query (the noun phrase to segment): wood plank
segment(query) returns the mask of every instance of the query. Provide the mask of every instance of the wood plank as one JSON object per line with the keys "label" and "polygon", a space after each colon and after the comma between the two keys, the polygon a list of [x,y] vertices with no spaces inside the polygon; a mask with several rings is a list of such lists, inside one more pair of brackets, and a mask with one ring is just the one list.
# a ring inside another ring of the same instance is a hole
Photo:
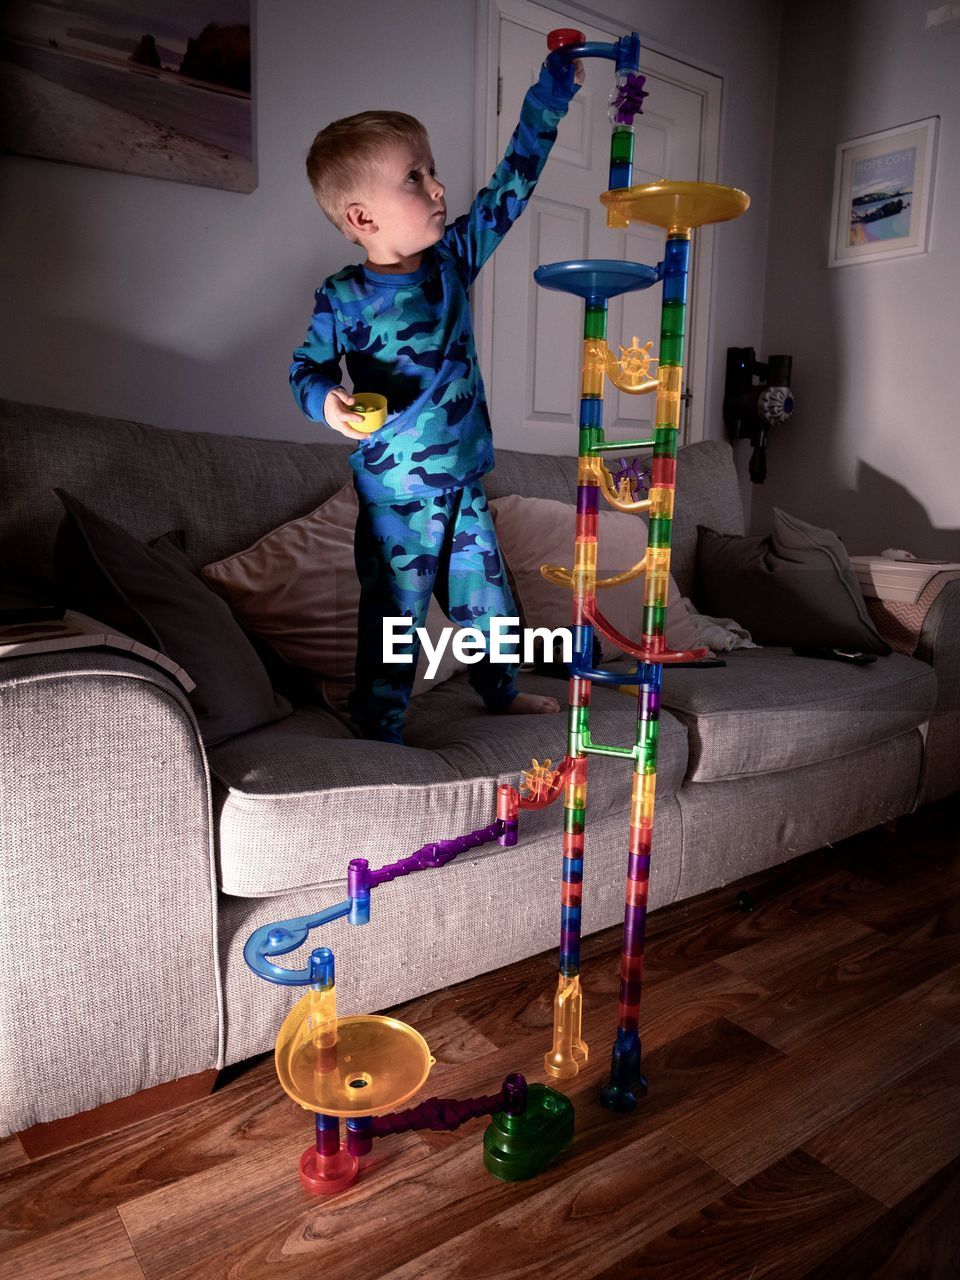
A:
{"label": "wood plank", "polygon": [[960,1027],[933,1019],[927,1012],[893,1004],[870,1011],[839,1030],[818,1036],[787,1057],[754,1070],[723,1096],[665,1125],[667,1131],[737,1184],[744,1182],[850,1112],[960,1040]]}
{"label": "wood plank", "polygon": [[[277,1267],[286,1280],[302,1275],[315,1279],[322,1260],[323,1277],[339,1274],[338,1258],[354,1280],[376,1273],[359,1266],[372,1221],[380,1220],[380,1197],[393,1184],[402,1184],[401,1200],[409,1199],[411,1212],[422,1203],[414,1182],[423,1164],[433,1177],[443,1178],[442,1158],[425,1149],[415,1133],[397,1136],[378,1146],[360,1183],[330,1199],[309,1195],[299,1183],[299,1159],[311,1136],[309,1129],[298,1137],[246,1155],[119,1206],[120,1215],[148,1280],[204,1280],[233,1274],[270,1275]],[[349,1251],[337,1224],[353,1225],[356,1243]],[[453,1185],[462,1177],[458,1169]]]}
{"label": "wood plank", "polygon": [[[483,1221],[496,1215],[509,1202],[511,1187],[490,1177],[483,1168],[479,1139],[484,1127],[479,1121],[468,1146],[462,1143],[442,1152],[418,1148],[413,1134],[375,1144],[373,1160],[365,1165],[357,1185],[330,1199],[310,1196],[300,1188],[295,1163],[282,1159],[234,1161],[228,1169],[213,1171],[126,1205],[121,1212],[149,1280],[207,1280],[213,1274],[266,1275],[278,1272],[287,1280],[314,1280],[321,1272],[325,1280],[357,1280],[382,1274],[399,1259],[416,1254],[449,1236],[451,1220]],[[227,1237],[213,1225],[224,1214],[237,1224]]]}
{"label": "wood plank", "polygon": [[[762,999],[768,991],[757,982],[712,964],[678,974],[661,973],[655,982],[644,979],[642,1015],[642,1039],[646,1051]],[[551,972],[536,993],[524,989],[524,1004],[513,1023],[509,1017],[509,1000],[493,1011],[487,1006],[458,1004],[458,1020],[469,1024],[475,1034],[482,1034],[482,1044],[515,1050],[523,1032],[522,1051],[537,1062],[536,1047],[540,1049],[540,1059],[550,1049],[552,1040],[552,1008],[556,987],[556,974]],[[608,1056],[615,1038],[620,959],[618,933],[616,950],[585,966],[581,974],[583,993],[583,1033],[592,1053]],[[455,1016],[443,1011],[443,1004],[428,997],[421,1007],[428,1015],[420,1019],[417,1005],[407,1006],[407,1017],[434,1048],[432,1027]],[[543,1068],[538,1064],[534,1072],[539,1075]]]}
{"label": "wood plank", "polygon": [[[736,894],[748,880],[670,908],[670,916],[649,940],[651,957],[659,969],[681,972],[723,958],[788,931],[800,933],[817,930],[824,917],[882,892],[882,886],[843,869],[822,874],[810,882],[795,883],[793,870],[778,868],[781,873],[777,880],[760,882],[762,892],[754,890],[754,908],[745,914],[736,909]],[[727,896],[727,903],[722,907],[717,897],[723,891]]]}
{"label": "wood plank", "polygon": [[801,1280],[811,1268],[879,1217],[884,1210],[875,1201],[802,1152],[795,1152],[707,1205],[636,1250],[622,1256],[595,1280],[644,1280],[652,1276],[682,1280],[758,1280],[768,1276],[780,1280]]}
{"label": "wood plank", "polygon": [[[483,1169],[481,1141],[486,1122],[478,1120],[452,1134],[423,1134],[389,1138],[374,1145],[375,1165],[365,1168],[357,1186],[326,1202],[312,1201],[301,1191],[290,1156],[245,1157],[122,1206],[123,1217],[149,1280],[208,1280],[214,1262],[226,1274],[264,1274],[282,1258],[284,1280],[314,1280],[321,1262],[324,1280],[358,1280],[358,1276],[377,1276],[442,1246],[457,1223],[464,1229],[496,1219],[515,1204],[558,1182],[575,1189],[599,1159],[633,1159],[624,1150],[656,1133],[667,1116],[678,1115],[744,1077],[756,1061],[767,1061],[775,1052],[733,1025],[717,1022],[651,1053],[647,1066],[657,1084],[634,1116],[617,1116],[604,1109],[597,1099],[598,1067],[578,1078],[568,1092],[576,1109],[575,1143],[531,1183],[503,1184]],[[465,1064],[449,1069],[459,1086],[442,1093],[473,1092],[484,1063]],[[239,1224],[228,1242],[208,1225],[226,1215]],[[402,1232],[371,1231],[371,1223],[403,1223]],[[402,1146],[413,1137],[419,1137],[431,1150]],[[708,1199],[727,1183],[711,1181]]]}
{"label": "wood plank", "polygon": [[[717,1174],[664,1134],[657,1132],[589,1165],[575,1182],[563,1179],[502,1209],[494,1234],[483,1223],[455,1235],[456,1220],[448,1222],[448,1238],[435,1248],[382,1274],[385,1280],[460,1280],[465,1276],[483,1277],[487,1280],[542,1280],[546,1274],[553,1280],[589,1280],[625,1251],[662,1232],[719,1193],[726,1184]],[[591,1246],[584,1251],[584,1231],[589,1229]]]}
{"label": "wood plank", "polygon": [[[644,981],[640,1028],[643,1050],[645,1054],[721,1018],[727,1018],[762,1001],[768,992],[758,982],[729,971],[719,964],[708,964],[699,968],[667,977],[650,988]],[[604,1000],[596,998],[590,982],[585,980],[583,1024],[583,1034],[596,1060],[602,1061],[609,1058],[616,1036],[616,1000],[619,987],[619,953],[609,976],[614,998]],[[550,1048],[550,1030],[548,1026],[544,1051]]]}
{"label": "wood plank", "polygon": [[839,1027],[852,1017],[903,995],[929,978],[960,965],[960,931],[946,932],[942,921],[932,920],[900,935],[875,934],[797,966],[787,989],[783,984],[770,997],[738,1011],[733,1016],[737,1022],[756,1035],[786,1052],[833,1027]]}
{"label": "wood plank", "polygon": [[156,1115],[171,1111],[209,1095],[214,1088],[218,1073],[212,1069],[153,1087],[78,1114],[54,1121],[37,1124],[18,1135],[29,1158],[34,1159],[78,1145]]}
{"label": "wood plank", "polygon": [[[660,982],[765,941],[777,940],[786,933],[811,936],[810,947],[816,949],[815,935],[829,912],[880,890],[884,886],[842,868],[838,870],[829,853],[818,852],[759,873],[723,890],[716,890],[662,909],[648,919],[647,942],[648,963],[644,978],[645,998]],[[392,1015],[418,1026],[419,1021],[444,1011],[463,1017],[498,1046],[514,1041],[518,1027],[550,1029],[552,1021],[552,1003],[556,982],[556,950],[551,950],[489,974],[483,984],[473,979],[390,1010]],[[617,996],[621,926],[616,926],[583,939],[581,977],[585,992]],[[736,892],[744,885],[758,895],[756,909],[745,915],[735,908]],[[866,937],[870,927],[852,922],[842,927]],[[821,870],[811,881],[803,872],[813,864]]]}
{"label": "wood plank", "polygon": [[116,1208],[95,1215],[0,1255],[0,1280],[146,1280]]}
{"label": "wood plank", "polygon": [[[632,1132],[646,1132],[663,1124],[666,1115],[676,1115],[718,1094],[757,1067],[780,1058],[779,1052],[726,1019],[718,1019],[659,1045],[644,1044],[643,1069],[650,1083],[649,1094],[628,1121]],[[444,1096],[464,1096],[486,1092],[510,1070],[519,1070],[531,1080],[543,1079],[543,1055],[546,1048],[539,1034],[491,1057],[446,1070],[433,1071],[430,1090]],[[593,1140],[599,1141],[612,1122],[617,1129],[624,1122],[611,1116],[597,1101],[599,1086],[609,1075],[611,1039],[596,1043],[589,1061],[572,1081],[564,1082],[563,1090],[576,1106],[578,1133],[589,1125]],[[464,1130],[452,1135],[423,1133],[424,1141],[441,1150],[459,1140]]]}
{"label": "wood plank", "polygon": [[300,1137],[304,1129],[303,1113],[280,1091],[272,1068],[265,1067],[191,1107],[148,1120],[88,1144],[17,1167],[0,1179],[0,1248],[7,1248],[74,1223],[138,1195],[225,1162],[250,1149],[258,1150],[285,1135]]}
{"label": "wood plank", "polygon": [[925,1008],[938,1019],[960,1022],[960,968],[955,968],[936,975],[917,987],[909,995],[910,1001]]}
{"label": "wood plank", "polygon": [[720,958],[717,963],[726,970],[749,978],[762,985],[769,994],[783,992],[795,984],[795,974],[803,966],[819,959],[825,965],[832,957],[842,954],[858,943],[870,938],[887,941],[886,936],[842,915],[827,915],[817,921],[815,925],[798,931],[788,929]]}
{"label": "wood plank", "polygon": [[826,877],[833,876],[842,866],[833,848],[822,848],[760,870],[731,883],[683,900],[653,913],[648,923],[648,936],[653,936],[660,930],[670,927],[669,917],[674,913],[709,907],[712,901],[714,911],[739,912],[737,897],[741,891],[747,891],[757,903],[785,893],[789,894],[800,885],[812,885]]}
{"label": "wood plank", "polygon": [[960,807],[955,817],[946,812],[940,813],[939,806],[931,806],[898,823],[896,832],[891,834],[876,829],[851,838],[836,847],[836,855],[842,865],[872,880],[889,885],[912,879],[928,870],[956,868],[960,855]]}
{"label": "wood plank", "polygon": [[890,1208],[932,1178],[939,1170],[960,1157],[960,1047],[955,1046],[901,1079],[890,1092],[878,1095],[833,1126],[810,1138],[803,1150]]}
{"label": "wood plank", "polygon": [[549,1026],[552,1018],[546,992],[552,993],[556,980],[556,951],[544,952],[487,974],[482,982],[472,979],[416,999],[388,1010],[392,1016],[416,1026],[430,1019],[453,1016],[463,1019],[495,1045],[502,1046],[514,1039],[518,1027],[526,1029]]}
{"label": "wood plank", "polygon": [[839,1277],[857,1278],[870,1276],[870,1280],[956,1280],[960,1255],[960,1161],[954,1161],[897,1206],[878,1219],[808,1274],[805,1280],[835,1280]]}
{"label": "wood plank", "polygon": [[844,914],[873,929],[893,935],[930,923],[947,932],[956,932],[960,924],[960,865],[946,869],[934,867],[905,881],[884,886],[879,892],[849,903],[843,908]]}
{"label": "wood plank", "polygon": [[[443,993],[404,1006],[405,1016],[425,1037],[439,1060],[430,1075],[429,1090],[447,1097],[457,1093],[489,1093],[509,1071],[523,1071],[532,1079],[543,1079],[543,1057],[551,1047],[552,1005],[557,976],[552,972],[536,994],[523,991],[524,1005],[513,1025],[508,1018],[509,1002],[494,1010],[488,1002],[456,1001],[457,1015],[448,1011],[454,1004],[443,1001]],[[764,996],[764,989],[752,981],[711,965],[680,975],[663,975],[660,983],[644,987],[643,1040],[645,1053]],[[591,1065],[598,1083],[609,1058],[616,1031],[616,1004],[619,987],[619,949],[602,964],[594,964],[581,975],[584,987],[584,1032],[591,1042]],[[486,1052],[465,1052],[458,1061],[434,1047],[435,1028],[451,1021],[481,1033]]]}
{"label": "wood plank", "polygon": [[[437,1021],[454,1016],[470,1024],[487,1042],[512,1049],[518,1045],[518,1032],[538,1032],[538,1040],[523,1041],[524,1052],[538,1043],[541,1057],[551,1046],[553,1001],[557,980],[554,968],[523,961],[520,979],[506,970],[489,977],[490,990],[480,999],[459,987],[414,1001],[392,1012],[418,1028],[433,1047],[430,1027]],[[709,964],[675,973],[668,969],[645,973],[642,1013],[642,1035],[645,1052],[762,998],[766,989],[754,981]],[[581,975],[584,997],[584,1037],[600,1061],[608,1059],[616,1033],[616,1003],[619,989],[620,927],[596,936],[597,943],[584,963]],[[870,931],[847,921],[840,926],[848,935],[864,936]],[[443,1075],[434,1070],[430,1087]],[[539,1063],[533,1068],[537,1077],[543,1072]]]}
{"label": "wood plank", "polygon": [[443,1011],[411,1023],[427,1041],[437,1064],[431,1075],[437,1071],[475,1061],[496,1051],[496,1044],[484,1036],[463,1017]]}
{"label": "wood plank", "polygon": [[16,1134],[0,1141],[0,1175],[27,1162],[28,1158]]}

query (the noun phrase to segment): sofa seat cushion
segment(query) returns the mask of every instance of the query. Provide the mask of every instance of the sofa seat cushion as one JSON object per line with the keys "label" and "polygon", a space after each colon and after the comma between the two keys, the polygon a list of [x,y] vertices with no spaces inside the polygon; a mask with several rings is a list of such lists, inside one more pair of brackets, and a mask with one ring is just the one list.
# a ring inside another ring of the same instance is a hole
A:
{"label": "sofa seat cushion", "polygon": [[[413,746],[431,749],[454,767],[462,778],[483,776],[517,785],[522,771],[530,768],[533,759],[559,764],[566,751],[568,681],[522,673],[517,680],[521,690],[555,697],[562,707],[558,715],[489,715],[463,675],[452,678],[412,706],[404,739]],[[632,763],[621,757],[590,755],[587,785],[587,823],[621,813],[624,821],[624,851],[627,847]],[[630,747],[635,743],[637,718],[636,697],[619,693],[616,689],[594,686],[591,697],[590,728],[594,743]],[[659,733],[657,796],[674,798],[687,772],[686,730],[678,720],[663,711]],[[546,809],[523,811],[520,816],[521,839],[553,831],[562,832],[562,799]],[[477,826],[492,820],[482,816]]]}
{"label": "sofa seat cushion", "polygon": [[664,669],[662,704],[687,725],[689,744],[688,782],[706,782],[786,770],[859,750],[919,726],[931,716],[936,700],[936,676],[927,663],[894,653],[862,667],[839,661],[797,657],[790,649],[773,648],[726,653],[726,668]]}
{"label": "sofa seat cushion", "polygon": [[[375,868],[407,856],[429,841],[452,838],[486,826],[495,819],[497,784],[508,781],[516,785],[533,758],[558,762],[565,752],[566,714],[490,716],[462,674],[457,676],[410,705],[403,746],[356,739],[334,715],[315,708],[298,710],[289,719],[240,736],[208,753],[215,784],[221,886],[227,894],[255,897],[272,895],[303,887],[345,882],[348,859],[363,855]],[[629,759],[591,756],[587,792],[587,825],[611,814],[623,814],[626,852],[632,768]],[[636,701],[609,689],[596,689],[591,706],[591,728],[595,742],[626,746],[634,742],[636,723]],[[686,773],[686,730],[666,712],[661,721],[657,796],[669,804]],[[556,831],[559,862],[563,824],[562,799],[548,809],[521,813],[520,841]],[[522,674],[522,688],[566,700],[567,682]],[[492,843],[469,853],[473,859],[496,855],[499,845]]]}

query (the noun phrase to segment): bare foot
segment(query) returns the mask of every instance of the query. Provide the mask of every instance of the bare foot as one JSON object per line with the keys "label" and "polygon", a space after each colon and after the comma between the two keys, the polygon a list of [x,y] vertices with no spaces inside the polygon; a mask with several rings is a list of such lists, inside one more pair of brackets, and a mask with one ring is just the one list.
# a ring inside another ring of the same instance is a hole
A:
{"label": "bare foot", "polygon": [[560,712],[560,703],[552,697],[520,692],[509,704],[506,709],[506,714],[551,714]]}

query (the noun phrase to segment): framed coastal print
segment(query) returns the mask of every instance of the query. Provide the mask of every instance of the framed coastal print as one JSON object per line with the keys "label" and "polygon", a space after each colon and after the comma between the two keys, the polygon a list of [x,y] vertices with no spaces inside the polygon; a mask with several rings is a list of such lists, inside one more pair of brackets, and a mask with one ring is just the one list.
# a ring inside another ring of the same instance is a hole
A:
{"label": "framed coastal print", "polygon": [[939,118],[933,117],[845,142],[837,148],[829,267],[855,263],[925,253],[928,245]]}
{"label": "framed coastal print", "polygon": [[15,154],[241,192],[255,189],[251,68],[251,0],[5,0],[0,7],[0,150]]}

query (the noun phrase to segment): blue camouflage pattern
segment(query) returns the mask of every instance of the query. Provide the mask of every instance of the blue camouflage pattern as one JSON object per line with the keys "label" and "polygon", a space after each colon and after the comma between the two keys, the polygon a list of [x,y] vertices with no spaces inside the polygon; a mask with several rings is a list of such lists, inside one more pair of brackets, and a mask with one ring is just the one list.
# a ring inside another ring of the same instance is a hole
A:
{"label": "blue camouflage pattern", "polygon": [[303,345],[295,352],[289,375],[295,397],[308,418],[323,422],[323,405],[329,390],[342,385],[341,363],[344,359],[352,384],[358,391],[379,393],[387,398],[389,419],[381,429],[357,446],[350,458],[360,499],[376,504],[450,489],[473,482],[491,469],[494,459],[490,422],[474,342],[468,291],[479,271],[526,206],[555,139],[557,127],[577,87],[569,73],[557,80],[546,66],[523,100],[520,120],[501,163],[468,212],[447,227],[441,241],[425,251],[418,271],[406,274],[378,274],[356,263],[328,278],[316,292],[313,316]]}
{"label": "blue camouflage pattern", "polygon": [[[424,626],[431,595],[435,595],[446,616],[460,626],[473,627],[488,638],[493,617],[517,617],[483,486],[478,484],[386,505],[360,504],[355,541],[355,562],[361,586],[355,688],[348,699],[351,717],[364,737],[401,743],[403,719],[415,676],[420,647],[414,629]],[[516,695],[516,664],[491,662],[487,656],[468,667],[468,678],[490,711],[502,712]],[[384,661],[383,619],[412,618],[411,642],[396,648],[412,656],[409,664]]]}

